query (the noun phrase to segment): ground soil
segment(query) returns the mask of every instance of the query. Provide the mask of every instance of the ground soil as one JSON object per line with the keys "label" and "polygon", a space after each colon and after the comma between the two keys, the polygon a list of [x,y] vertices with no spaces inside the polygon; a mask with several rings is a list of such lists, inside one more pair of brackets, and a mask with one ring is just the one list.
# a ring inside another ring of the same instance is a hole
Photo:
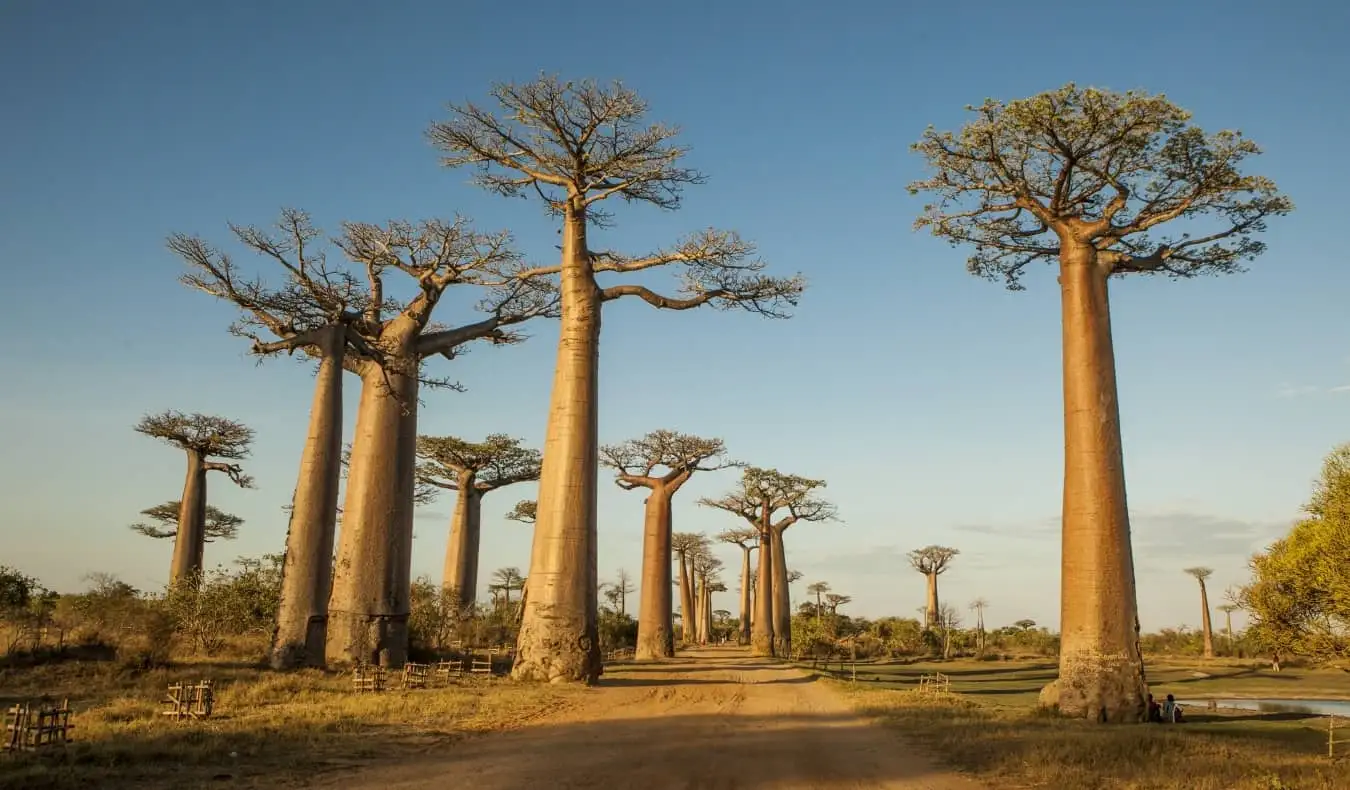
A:
{"label": "ground soil", "polygon": [[407,790],[469,788],[475,790],[605,788],[707,790],[885,788],[893,790],[972,790],[982,786],[937,764],[893,731],[856,716],[830,683],[781,664],[752,658],[737,648],[691,652],[664,664],[632,664],[608,668],[598,687],[584,693],[578,702],[520,729],[445,744],[443,752],[403,760],[397,765],[328,774],[307,786],[351,790]]}

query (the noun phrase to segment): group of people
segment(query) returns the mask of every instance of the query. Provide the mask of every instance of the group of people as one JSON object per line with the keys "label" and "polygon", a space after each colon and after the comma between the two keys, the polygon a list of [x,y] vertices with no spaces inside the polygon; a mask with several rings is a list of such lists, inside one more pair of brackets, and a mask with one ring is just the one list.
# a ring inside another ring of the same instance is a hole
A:
{"label": "group of people", "polygon": [[1165,702],[1160,705],[1150,692],[1148,696],[1148,718],[1150,722],[1161,723],[1179,723],[1183,721],[1183,716],[1181,706],[1177,704],[1172,694],[1168,694]]}

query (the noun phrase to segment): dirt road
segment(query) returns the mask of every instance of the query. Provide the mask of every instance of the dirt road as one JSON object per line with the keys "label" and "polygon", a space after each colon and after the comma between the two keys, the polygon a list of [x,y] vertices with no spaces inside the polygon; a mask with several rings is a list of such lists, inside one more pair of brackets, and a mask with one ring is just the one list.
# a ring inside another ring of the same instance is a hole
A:
{"label": "dirt road", "polygon": [[444,755],[325,779],[311,786],[360,790],[470,790],[561,790],[569,788],[664,790],[788,790],[856,788],[903,790],[975,790],[975,782],[937,767],[894,733],[856,717],[835,691],[796,670],[750,658],[740,651],[718,649],[689,654],[667,665],[612,667],[581,704],[517,731],[474,738],[447,746]]}

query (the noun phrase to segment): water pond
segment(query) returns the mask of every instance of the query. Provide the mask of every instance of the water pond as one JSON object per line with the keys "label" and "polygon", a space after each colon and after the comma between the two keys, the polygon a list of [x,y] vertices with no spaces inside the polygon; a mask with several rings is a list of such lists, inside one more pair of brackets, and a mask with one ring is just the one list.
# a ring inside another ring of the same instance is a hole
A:
{"label": "water pond", "polygon": [[[1303,713],[1326,715],[1350,716],[1350,700],[1310,699],[1231,698],[1217,698],[1212,701],[1220,707],[1275,713],[1280,712]],[[1211,699],[1187,700],[1177,700],[1187,710],[1193,711],[1206,709]]]}

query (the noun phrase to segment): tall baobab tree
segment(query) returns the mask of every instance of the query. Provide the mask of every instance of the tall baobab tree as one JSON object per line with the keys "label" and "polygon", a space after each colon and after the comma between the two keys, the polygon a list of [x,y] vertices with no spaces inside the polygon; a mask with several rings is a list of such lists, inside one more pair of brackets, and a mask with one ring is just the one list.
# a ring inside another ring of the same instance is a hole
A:
{"label": "tall baobab tree", "polygon": [[693,584],[694,578],[692,567],[693,558],[706,551],[708,541],[704,535],[696,533],[672,533],[672,550],[679,565],[679,584],[681,600],[681,619],[682,641],[686,644],[695,643],[697,621],[695,612],[696,598]]}
{"label": "tall baobab tree", "polygon": [[909,552],[908,558],[912,567],[926,577],[927,589],[925,625],[929,628],[937,627],[940,615],[938,588],[938,576],[946,572],[950,563],[960,552],[954,548],[935,545],[932,545]]}
{"label": "tall baobab tree", "polygon": [[[1260,152],[1255,144],[1232,130],[1209,134],[1190,124],[1190,114],[1159,95],[1068,86],[1023,100],[1004,102],[991,99],[972,109],[975,117],[957,134],[929,128],[914,148],[926,161],[933,175],[910,185],[911,193],[928,193],[933,198],[916,224],[955,244],[974,245],[969,271],[1020,290],[1023,271],[1035,261],[1057,262],[1062,309],[1065,463],[1062,529],[1061,616],[1062,642],[1058,680],[1042,691],[1041,704],[1071,716],[1114,722],[1145,720],[1147,691],[1138,640],[1138,619],[1108,295],[1110,277],[1149,273],[1177,278],[1236,272],[1266,246],[1255,238],[1270,217],[1289,213],[1293,205],[1268,178],[1242,174],[1244,160]],[[1180,228],[1163,236],[1163,225]]]}
{"label": "tall baobab tree", "polygon": [[672,617],[671,574],[672,496],[698,471],[710,471],[738,465],[726,458],[724,445],[721,439],[708,439],[667,430],[657,430],[639,439],[602,447],[600,453],[601,463],[617,472],[616,484],[625,490],[646,489],[642,578],[635,659],[652,660],[674,656],[674,639]]}
{"label": "tall baobab tree", "polygon": [[751,560],[751,553],[758,548],[758,531],[751,528],[724,531],[717,536],[719,541],[736,545],[742,550],[742,560],[738,638],[738,643],[742,645],[750,645],[753,598],[753,576]]}
{"label": "tall baobab tree", "polygon": [[[429,128],[430,140],[445,153],[446,166],[476,168],[476,183],[501,196],[536,195],[561,223],[561,262],[543,272],[561,274],[562,320],[546,438],[531,568],[535,586],[520,634],[513,676],[524,679],[594,681],[601,669],[597,633],[596,509],[599,348],[602,305],[622,298],[637,298],[659,309],[687,310],[704,305],[748,310],[769,317],[784,317],[804,289],[801,278],[769,278],[752,245],[731,231],[707,230],[694,234],[670,248],[637,257],[589,246],[589,226],[607,226],[614,217],[601,206],[609,198],[678,209],[683,187],[704,182],[701,174],[680,164],[688,150],[674,142],[677,128],[647,121],[647,103],[620,83],[567,82],[545,75],[527,84],[496,84],[491,91],[497,112],[469,103],[449,107],[450,118]],[[676,267],[683,278],[679,295],[664,295],[635,280],[601,287],[597,274],[633,274],[661,267]]]}
{"label": "tall baobab tree", "polygon": [[[181,501],[170,501],[141,511],[141,514],[157,523],[137,522],[129,526],[133,531],[151,538],[162,539],[177,537],[181,506]],[[238,527],[243,525],[244,521],[241,517],[224,512],[208,504],[205,509],[205,520],[203,532],[203,542],[208,543],[218,540],[232,540],[237,537]]]}
{"label": "tall baobab tree", "polygon": [[1194,577],[1199,584],[1202,613],[1203,657],[1207,659],[1214,659],[1214,650],[1212,632],[1211,611],[1208,603],[1206,581],[1213,573],[1212,568],[1202,567],[1193,567],[1184,569],[1185,573]]}
{"label": "tall baobab tree", "polygon": [[[746,467],[736,490],[717,499],[705,498],[700,501],[701,505],[718,508],[741,517],[758,532],[760,543],[758,581],[751,639],[753,655],[791,656],[791,609],[783,535],[788,528],[800,521],[831,521],[837,518],[836,507],[818,496],[818,491],[825,486],[825,482],[758,467]],[[779,518],[775,518],[780,511],[787,511]]]}
{"label": "tall baobab tree", "polygon": [[720,583],[719,572],[723,564],[721,560],[713,556],[705,543],[699,550],[691,555],[691,570],[694,578],[696,622],[695,627],[696,642],[701,645],[708,644],[711,633],[712,592],[714,586],[720,586],[725,589]]}
{"label": "tall baobab tree", "polygon": [[838,617],[838,608],[851,602],[851,596],[834,593],[830,593],[824,596],[825,604],[828,606],[830,617]]}
{"label": "tall baobab tree", "polygon": [[472,606],[476,599],[481,536],[481,501],[487,493],[514,484],[538,479],[541,460],[540,451],[522,447],[520,440],[501,434],[491,434],[481,442],[471,442],[455,437],[418,436],[416,444],[416,454],[419,460],[416,470],[417,483],[431,488],[456,491],[457,498],[451,521],[443,574],[442,587],[457,596],[461,606]]}
{"label": "tall baobab tree", "polygon": [[816,622],[819,623],[823,612],[823,597],[831,590],[830,585],[826,582],[821,581],[810,584],[806,589],[807,594],[814,596],[816,601],[815,618]]}
{"label": "tall baobab tree", "polygon": [[1225,630],[1228,653],[1231,656],[1234,652],[1233,648],[1232,613],[1242,608],[1235,603],[1227,602],[1217,608],[1225,614]]}
{"label": "tall baobab tree", "polygon": [[[273,666],[321,663],[325,652],[334,659],[365,660],[382,654],[397,663],[406,649],[406,616],[409,603],[416,406],[419,387],[456,387],[451,382],[423,376],[422,361],[431,356],[453,357],[461,347],[478,339],[507,344],[521,338],[507,328],[537,316],[555,314],[558,296],[549,278],[528,272],[510,247],[510,235],[476,233],[465,220],[344,224],[342,234],[329,240],[347,264],[330,264],[316,228],[304,212],[287,209],[278,224],[279,231],[230,225],[239,243],[281,268],[285,283],[272,287],[240,270],[231,257],[194,236],[174,235],[168,245],[190,266],[182,282],[237,306],[243,316],[231,330],[252,340],[255,355],[300,351],[319,362],[314,398],[294,499],[272,655]],[[332,560],[341,464],[342,370],[356,374],[362,381],[336,574]],[[432,326],[432,313],[447,289],[458,284],[485,288],[485,318],[453,327]],[[408,300],[395,299],[390,275],[409,277],[418,287]],[[329,605],[340,615],[329,623]]]}
{"label": "tall baobab tree", "polygon": [[978,597],[969,604],[969,608],[976,613],[976,623],[978,643],[978,650],[982,655],[986,648],[986,631],[984,621],[984,613],[989,605],[988,601],[982,597]]}
{"label": "tall baobab tree", "polygon": [[252,429],[237,421],[198,413],[191,414],[171,410],[145,417],[134,427],[137,432],[163,441],[185,452],[187,459],[187,472],[177,520],[177,528],[170,571],[170,585],[189,581],[200,575],[202,570],[207,521],[207,476],[209,472],[222,472],[240,488],[252,488],[252,480],[237,463],[227,463],[247,457],[254,434]]}

